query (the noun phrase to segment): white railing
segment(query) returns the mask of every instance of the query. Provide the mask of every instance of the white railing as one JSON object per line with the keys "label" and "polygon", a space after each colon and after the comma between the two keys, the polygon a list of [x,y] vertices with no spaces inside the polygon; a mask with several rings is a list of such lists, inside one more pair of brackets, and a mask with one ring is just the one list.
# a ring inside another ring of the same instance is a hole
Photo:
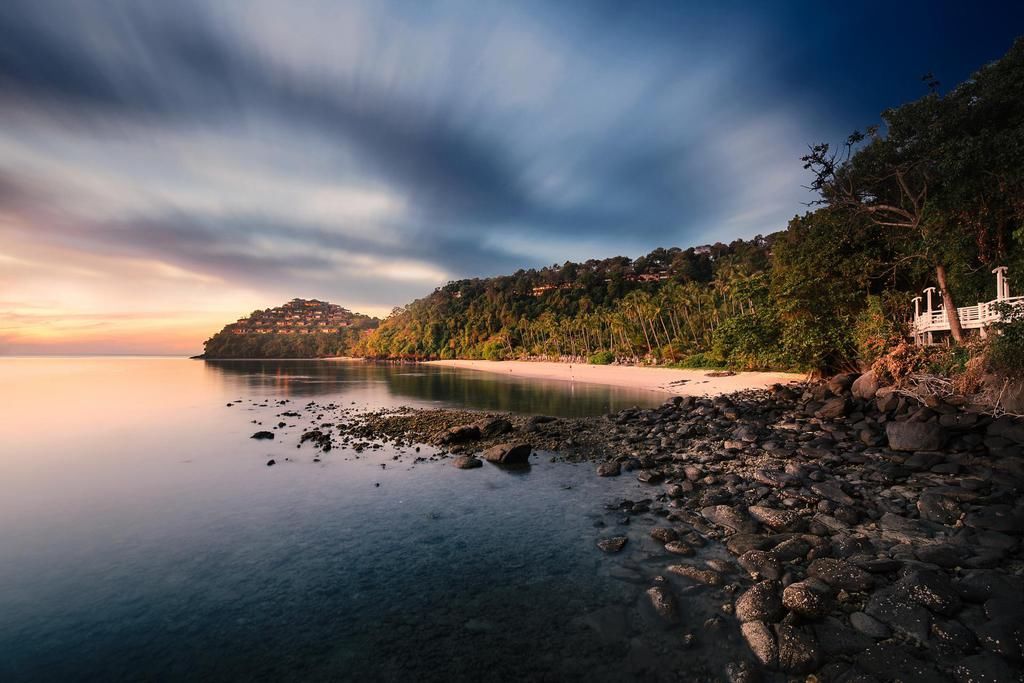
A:
{"label": "white railing", "polygon": [[[962,329],[981,329],[998,322],[1001,317],[996,304],[1007,305],[1014,307],[1024,307],[1024,296],[1017,296],[1000,299],[965,307],[958,308],[958,313]],[[912,328],[916,335],[938,331],[948,331],[950,327],[945,311],[940,309],[915,315]]]}

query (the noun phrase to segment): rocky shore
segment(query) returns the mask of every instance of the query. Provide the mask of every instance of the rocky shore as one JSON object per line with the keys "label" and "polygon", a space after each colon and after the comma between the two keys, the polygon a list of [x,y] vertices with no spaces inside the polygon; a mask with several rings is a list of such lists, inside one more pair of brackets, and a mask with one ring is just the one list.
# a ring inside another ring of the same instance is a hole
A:
{"label": "rocky shore", "polygon": [[[622,525],[649,525],[649,537],[663,549],[660,570],[648,577],[643,599],[667,628],[674,628],[693,590],[720,605],[720,613],[707,621],[705,632],[739,636],[743,642],[720,675],[724,680],[917,681],[1020,681],[1024,670],[1024,563],[1020,552],[1024,528],[1024,420],[975,413],[956,399],[906,395],[891,387],[882,387],[871,376],[841,375],[816,385],[790,385],[711,398],[675,397],[655,410],[632,409],[598,418],[565,419],[487,414],[453,410],[393,410],[369,412],[311,403],[299,411],[283,410],[279,429],[300,415],[313,420],[299,444],[315,446],[316,456],[341,446],[356,454],[390,445],[396,458],[445,459],[464,469],[480,466],[479,454],[495,463],[528,462],[529,455],[595,462],[595,476],[635,477],[644,487],[642,496],[610,503],[608,513]],[[613,559],[627,544],[626,535],[610,530],[594,550]],[[709,560],[706,548],[716,546],[726,551]]]}

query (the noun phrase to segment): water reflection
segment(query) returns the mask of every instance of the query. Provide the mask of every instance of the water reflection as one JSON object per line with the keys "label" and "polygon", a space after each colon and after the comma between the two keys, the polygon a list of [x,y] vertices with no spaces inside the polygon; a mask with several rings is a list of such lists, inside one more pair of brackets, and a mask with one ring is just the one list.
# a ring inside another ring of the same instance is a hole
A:
{"label": "water reflection", "polygon": [[312,398],[330,396],[333,400],[380,406],[399,402],[419,406],[439,406],[534,414],[548,414],[566,417],[596,415],[636,405],[653,406],[664,400],[663,396],[655,392],[627,388],[512,377],[430,365],[395,365],[355,362],[258,360],[248,361],[207,361],[203,362],[208,370],[221,378],[232,391]]}

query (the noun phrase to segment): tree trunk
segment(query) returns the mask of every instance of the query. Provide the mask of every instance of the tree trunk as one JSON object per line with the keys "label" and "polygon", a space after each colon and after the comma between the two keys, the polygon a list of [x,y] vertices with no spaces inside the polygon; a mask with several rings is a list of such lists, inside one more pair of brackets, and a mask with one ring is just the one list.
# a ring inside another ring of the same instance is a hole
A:
{"label": "tree trunk", "polygon": [[951,336],[956,343],[963,343],[964,337],[962,328],[960,322],[959,315],[952,296],[948,288],[945,266],[936,264],[935,268],[938,285],[943,304],[950,327]]}

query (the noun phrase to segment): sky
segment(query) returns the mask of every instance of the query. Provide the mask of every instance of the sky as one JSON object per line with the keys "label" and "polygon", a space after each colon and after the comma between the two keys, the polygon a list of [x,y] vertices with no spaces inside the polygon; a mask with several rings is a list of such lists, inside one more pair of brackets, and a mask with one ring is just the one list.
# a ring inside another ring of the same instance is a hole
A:
{"label": "sky", "polygon": [[320,298],[379,317],[453,279],[488,276],[570,260],[641,255],[656,247],[686,247],[778,231],[810,201],[800,158],[809,143],[835,140],[878,121],[880,111],[925,94],[921,76],[930,71],[948,88],[1004,53],[1024,28],[1024,4],[1006,2],[786,3],[603,1],[392,1],[6,0],[0,4],[0,354],[95,353],[192,354],[226,322],[295,297]]}

